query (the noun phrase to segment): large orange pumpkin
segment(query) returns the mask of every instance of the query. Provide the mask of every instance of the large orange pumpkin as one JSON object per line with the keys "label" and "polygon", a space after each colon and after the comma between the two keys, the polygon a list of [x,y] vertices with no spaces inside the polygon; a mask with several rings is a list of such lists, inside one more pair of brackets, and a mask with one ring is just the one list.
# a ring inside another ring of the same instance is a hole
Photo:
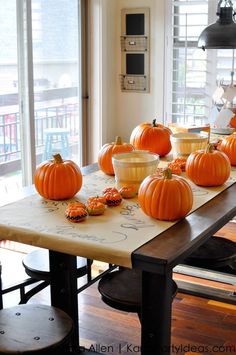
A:
{"label": "large orange pumpkin", "polygon": [[37,168],[34,175],[34,179],[35,187],[39,194],[43,197],[47,199],[56,200],[62,200],[71,198],[81,189],[82,183],[82,175],[80,169],[77,164],[70,160],[62,160],[60,154],[55,154],[52,160],[42,162]]}
{"label": "large orange pumpkin", "polygon": [[115,142],[109,143],[103,145],[98,154],[98,164],[100,169],[106,174],[110,175],[114,175],[114,169],[112,163],[112,157],[114,154],[125,153],[134,150],[134,146],[129,143],[122,142],[121,137],[117,136]]}
{"label": "large orange pumpkin", "polygon": [[222,152],[214,149],[213,144],[209,144],[205,150],[198,150],[191,153],[187,159],[186,164],[186,173],[187,177],[197,185],[204,186],[219,186],[225,183],[228,178],[229,178],[231,169],[229,158]]}
{"label": "large orange pumpkin", "polygon": [[220,145],[218,149],[226,154],[229,158],[231,165],[236,165],[236,133],[233,133],[233,134],[223,138]]}
{"label": "large orange pumpkin", "polygon": [[130,143],[136,148],[134,149],[147,150],[153,152],[160,155],[160,156],[164,156],[168,154],[172,148],[170,140],[171,130],[163,125],[155,122],[157,120],[153,120],[152,124],[150,123],[142,123],[136,127],[134,129],[131,134],[130,139]]}
{"label": "large orange pumpkin", "polygon": [[188,182],[183,178],[176,175],[172,175],[171,170],[168,168],[163,170],[163,175],[161,176],[157,174],[150,175],[144,179],[140,186],[138,193],[138,198],[141,208],[147,215],[160,220],[174,221],[186,216],[192,207],[193,201],[193,195],[192,190]]}

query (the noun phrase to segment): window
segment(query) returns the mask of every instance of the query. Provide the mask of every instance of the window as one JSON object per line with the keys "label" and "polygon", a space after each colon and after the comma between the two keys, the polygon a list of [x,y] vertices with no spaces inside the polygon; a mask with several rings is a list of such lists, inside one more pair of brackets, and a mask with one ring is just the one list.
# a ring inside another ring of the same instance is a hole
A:
{"label": "window", "polygon": [[167,49],[166,53],[168,60],[166,79],[167,85],[166,92],[168,92],[165,106],[166,108],[166,120],[169,122],[177,122],[183,124],[202,124],[209,123],[209,113],[213,103],[212,96],[217,87],[217,82],[223,81],[226,86],[231,82],[231,74],[233,62],[233,50],[217,50],[213,49],[204,51],[197,47],[198,38],[203,29],[209,24],[216,21],[217,0],[169,0],[167,8],[167,20],[168,24],[167,33]]}
{"label": "window", "polygon": [[18,175],[25,185],[31,184],[35,166],[44,160],[50,159],[55,152],[61,153],[64,159],[72,159],[81,165],[83,140],[82,128],[81,77],[81,7],[84,0],[46,0],[10,0],[6,1],[0,0],[0,49],[1,53],[0,60],[0,178]]}

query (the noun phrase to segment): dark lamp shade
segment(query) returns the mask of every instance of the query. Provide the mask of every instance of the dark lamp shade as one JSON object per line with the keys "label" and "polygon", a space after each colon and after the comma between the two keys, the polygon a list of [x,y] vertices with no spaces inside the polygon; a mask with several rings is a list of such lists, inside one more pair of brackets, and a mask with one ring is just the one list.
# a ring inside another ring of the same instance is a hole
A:
{"label": "dark lamp shade", "polygon": [[205,28],[199,37],[198,42],[198,47],[202,48],[203,50],[208,49],[232,49],[236,48],[236,24],[233,19],[233,11],[232,7],[228,8],[221,8],[218,14],[219,18],[216,23],[212,24]]}

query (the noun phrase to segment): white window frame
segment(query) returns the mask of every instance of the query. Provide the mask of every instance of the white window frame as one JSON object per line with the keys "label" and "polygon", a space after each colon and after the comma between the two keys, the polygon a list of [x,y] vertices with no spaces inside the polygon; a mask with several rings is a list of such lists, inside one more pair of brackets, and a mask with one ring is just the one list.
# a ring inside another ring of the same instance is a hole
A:
{"label": "white window frame", "polygon": [[22,178],[22,184],[24,187],[33,183],[33,177],[36,165],[35,135],[34,114],[34,95],[33,72],[32,36],[31,0],[16,0],[17,22],[17,39],[18,61],[18,71],[19,93],[19,111],[21,126],[20,124],[21,142],[21,156]]}
{"label": "white window frame", "polygon": [[[32,24],[32,12],[31,10],[32,0],[16,0],[17,36],[17,58],[19,90],[18,88],[19,101],[20,129],[22,182],[22,186],[27,186],[32,184],[36,165],[35,130],[34,93],[34,79],[33,74],[34,70],[33,55]],[[78,62],[80,66],[79,71],[79,83],[78,95],[80,111],[79,115],[80,119],[80,131],[79,148],[80,158],[79,165],[85,165],[89,162],[86,154],[87,150],[87,107],[88,103],[87,62],[87,48],[85,44],[87,40],[86,24],[88,12],[87,9],[87,0],[77,0],[78,4],[78,10],[79,32],[78,56],[80,59]]]}
{"label": "white window frame", "polygon": [[[164,93],[165,91],[164,100],[164,111],[165,123],[167,124],[173,121],[172,110],[172,89],[173,73],[172,69],[173,57],[173,49],[172,26],[172,0],[166,0],[165,3],[165,82]],[[205,90],[206,96],[205,104],[206,108],[205,113],[205,123],[207,123],[207,118],[211,107],[212,101],[212,95],[216,87],[217,71],[217,50],[213,49],[209,50],[206,50],[206,59],[207,63],[206,78],[206,85]],[[212,23],[216,21],[217,17],[216,15],[218,0],[208,0],[208,23]],[[200,1],[195,1],[194,4],[199,3],[203,3]],[[189,4],[186,0],[184,3]],[[187,125],[189,123],[185,120]]]}

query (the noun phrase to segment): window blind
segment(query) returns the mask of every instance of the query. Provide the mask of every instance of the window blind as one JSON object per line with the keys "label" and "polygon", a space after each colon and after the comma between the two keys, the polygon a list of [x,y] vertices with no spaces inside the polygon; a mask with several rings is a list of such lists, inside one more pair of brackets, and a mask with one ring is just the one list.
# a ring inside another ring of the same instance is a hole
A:
{"label": "window blind", "polygon": [[167,66],[166,70],[172,74],[167,76],[167,91],[171,92],[166,103],[166,109],[167,121],[176,122],[183,124],[201,124],[208,123],[209,114],[212,104],[212,95],[217,86],[217,82],[223,81],[225,84],[229,84],[231,79],[232,63],[232,50],[208,50],[204,51],[197,47],[198,38],[203,29],[209,24],[216,21],[217,0],[182,0],[170,0],[169,8],[167,12],[168,35],[167,42],[168,49],[167,54]]}

